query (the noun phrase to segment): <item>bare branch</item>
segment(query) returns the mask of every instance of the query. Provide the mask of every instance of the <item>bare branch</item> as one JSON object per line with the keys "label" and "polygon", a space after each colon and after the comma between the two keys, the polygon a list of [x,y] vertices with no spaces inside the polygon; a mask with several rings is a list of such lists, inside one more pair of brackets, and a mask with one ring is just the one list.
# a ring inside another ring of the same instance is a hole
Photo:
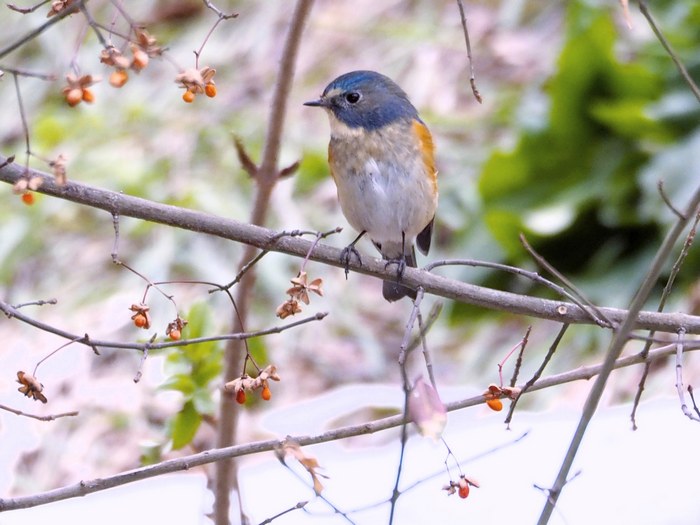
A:
{"label": "bare branch", "polygon": [[470,70],[470,83],[473,94],[476,100],[480,103],[482,103],[482,97],[476,85],[476,79],[473,64],[471,48],[465,10],[462,0],[457,0],[458,7],[460,12],[460,17],[464,34],[467,52],[467,56]]}
{"label": "bare branch", "polygon": [[520,390],[517,396],[510,405],[509,411],[504,422],[507,426],[510,424],[516,406],[521,396],[527,392],[539,379],[545,368],[553,356],[569,326],[568,324],[563,324],[554,341],[550,346],[546,355],[537,371],[533,375]]}
{"label": "bare branch", "polygon": [[[662,312],[671,293],[672,288],[676,278],[687,256],[695,238],[698,225],[700,222],[700,211],[696,215],[692,226],[686,238],[681,252],[675,262],[662,292],[657,311]],[[638,385],[630,417],[633,430],[637,430],[636,415],[636,411],[641,399],[642,395],[650,369],[650,363],[646,363]],[[646,355],[650,348],[655,334],[651,331],[641,355]],[[678,212],[676,217],[684,218],[683,214]],[[661,191],[661,184],[659,188]]]}
{"label": "bare branch", "polygon": [[[159,203],[71,181],[60,187],[49,174],[30,169],[30,176],[39,175],[45,179],[38,192],[122,215],[216,236],[259,248],[305,258],[313,242],[303,239],[286,236],[279,237],[279,233],[262,227],[179,207]],[[423,270],[407,267],[402,277],[406,285],[413,288],[423,287],[425,292],[475,306],[572,324],[590,324],[596,316],[586,308],[571,303],[544,299],[491,289],[442,277]],[[680,327],[685,327],[687,334],[700,334],[700,317],[679,313],[662,314],[651,312],[641,312],[634,317],[636,328],[661,332],[676,333]],[[352,260],[348,265],[352,271],[385,280],[395,278],[395,271],[386,268],[381,260],[364,256],[362,265]],[[319,242],[308,259],[344,269],[345,263],[340,260],[341,250]],[[6,159],[0,155],[0,180],[12,184],[24,176],[24,169],[15,163],[3,164]],[[628,316],[627,310],[599,307],[600,312],[615,325],[621,324]]]}
{"label": "bare branch", "polygon": [[41,421],[52,421],[64,417],[70,417],[79,415],[79,411],[74,411],[63,413],[42,416],[26,413],[16,409],[0,404],[0,409],[13,413],[17,415],[32,418]]}
{"label": "bare branch", "polygon": [[77,12],[84,4],[84,0],[80,0],[60,12],[57,15],[50,18],[40,26],[31,31],[6,47],[0,50],[0,59],[4,57],[33,39],[52,26],[63,19]]}
{"label": "bare branch", "polygon": [[575,294],[576,297],[599,317],[609,326],[611,326],[610,320],[606,318],[604,314],[589,300],[585,296],[574,284],[553,266],[530,245],[525,236],[521,232],[520,236],[520,240],[522,244],[528,252],[535,260],[539,264],[558,279]]}
{"label": "bare branch", "polygon": [[649,10],[644,0],[637,0],[641,12],[647,20],[657,38],[673,61],[681,75],[688,85],[691,91],[700,102],[700,90],[671,46],[658,27]]}
{"label": "bare branch", "polygon": [[633,330],[636,318],[656,283],[659,276],[678,239],[687,225],[687,217],[692,217],[697,213],[700,206],[700,187],[693,193],[683,216],[678,218],[674,225],[667,234],[630,304],[629,315],[618,328],[609,346],[603,366],[590,391],[583,408],[583,412],[578,425],[550,492],[550,496],[545,505],[538,521],[538,525],[545,525],[549,520],[569,474],[572,465],[589,424],[596,410],[606,385],[608,378],[628,339],[629,334]]}
{"label": "bare branch", "polygon": [[[84,481],[71,485],[41,493],[21,497],[0,499],[0,511],[28,508],[66,499],[77,497],[169,473],[188,470],[194,467],[237,457],[272,451],[284,444],[286,440],[292,439],[301,446],[306,446],[358,436],[370,434],[396,427],[403,424],[405,418],[404,413],[356,425],[337,428],[312,436],[289,437],[282,440],[268,440],[209,450],[195,454],[165,461],[157,464],[138,468],[107,477]],[[576,369],[539,380],[527,391],[530,393],[577,380],[589,380],[597,375],[603,369],[603,365],[599,364]],[[483,404],[483,395],[479,395],[466,399],[445,404],[447,410],[452,411]],[[676,353],[676,344],[650,351],[648,358],[653,361],[667,357]],[[638,354],[618,359],[612,367],[616,369],[639,364],[645,360]],[[685,353],[691,349],[686,346]]]}
{"label": "bare branch", "polygon": [[[297,0],[291,19],[284,44],[272,100],[261,162],[255,171],[256,195],[249,222],[254,225],[261,225],[265,223],[268,212],[272,192],[279,179],[278,161],[287,106],[292,84],[297,57],[305,24],[308,19],[314,0]],[[214,521],[218,525],[229,525],[229,501],[231,489],[235,489],[240,501],[240,493],[236,476],[236,467],[233,461],[224,461],[216,464],[214,491],[215,495]],[[235,443],[236,437],[239,408],[233,401],[223,396],[219,406],[219,423],[217,431],[217,445],[221,447]],[[243,330],[247,316],[254,283],[254,272],[249,272],[243,277],[235,298],[236,314],[233,320],[234,331]],[[227,345],[225,352],[223,378],[224,382],[233,380],[250,355],[248,351],[242,352],[239,344],[232,343]],[[241,262],[246,263],[255,258],[255,247],[250,243],[242,253]],[[246,519],[243,513],[243,506],[241,501],[241,522]]]}
{"label": "bare branch", "polygon": [[137,350],[143,352],[149,349],[156,350],[173,347],[186,346],[201,343],[226,340],[240,340],[278,333],[314,321],[319,321],[329,315],[325,312],[321,312],[285,325],[272,327],[261,330],[248,332],[241,332],[173,341],[138,343],[92,339],[88,334],[82,335],[76,335],[39,321],[24,314],[4,301],[0,299],[0,310],[9,318],[15,318],[38,329],[48,332],[69,340],[69,343],[79,343],[90,347],[94,349],[98,347],[108,348]]}
{"label": "bare branch", "polygon": [[675,367],[676,373],[676,386],[682,411],[685,416],[694,421],[700,421],[700,417],[693,413],[687,405],[685,399],[685,392],[682,374],[682,362],[684,350],[684,342],[685,334],[683,330],[680,330],[678,334],[676,345],[676,363]]}

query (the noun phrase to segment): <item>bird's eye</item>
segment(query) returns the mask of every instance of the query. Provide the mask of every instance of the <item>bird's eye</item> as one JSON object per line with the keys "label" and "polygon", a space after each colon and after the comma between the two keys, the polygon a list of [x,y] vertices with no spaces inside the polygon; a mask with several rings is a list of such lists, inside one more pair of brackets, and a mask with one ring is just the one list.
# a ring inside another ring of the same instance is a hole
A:
{"label": "bird's eye", "polygon": [[361,96],[359,93],[355,92],[350,92],[345,95],[345,97],[346,101],[351,104],[355,104],[356,103],[360,100]]}

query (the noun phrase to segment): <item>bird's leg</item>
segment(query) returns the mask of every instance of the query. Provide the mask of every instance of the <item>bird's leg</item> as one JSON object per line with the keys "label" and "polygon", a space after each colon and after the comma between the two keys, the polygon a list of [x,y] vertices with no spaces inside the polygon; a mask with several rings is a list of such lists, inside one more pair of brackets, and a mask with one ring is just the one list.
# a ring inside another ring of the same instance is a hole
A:
{"label": "bird's leg", "polygon": [[385,264],[385,270],[391,265],[397,265],[397,274],[396,279],[398,283],[401,280],[406,266],[405,243],[405,232],[402,232],[402,249],[401,254],[399,257],[387,260]]}
{"label": "bird's leg", "polygon": [[355,244],[365,235],[366,231],[363,230],[354,240],[341,251],[340,260],[344,265],[344,268],[346,279],[347,280],[349,272],[349,267],[351,259],[354,256],[357,260],[360,266],[362,266],[362,260],[360,254],[356,248],[355,249]]}

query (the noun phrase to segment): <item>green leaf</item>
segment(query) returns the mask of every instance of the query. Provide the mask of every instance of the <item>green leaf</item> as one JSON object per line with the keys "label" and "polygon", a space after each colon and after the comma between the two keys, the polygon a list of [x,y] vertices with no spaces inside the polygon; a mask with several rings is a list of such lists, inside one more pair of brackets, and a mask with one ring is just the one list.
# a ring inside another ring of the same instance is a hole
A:
{"label": "green leaf", "polygon": [[318,183],[330,176],[330,173],[326,154],[324,150],[323,155],[319,152],[305,152],[303,159],[298,171],[294,176],[295,184],[295,191],[301,194],[306,194],[319,184]]}
{"label": "green leaf", "polygon": [[196,409],[193,401],[187,401],[184,405],[181,411],[174,418],[172,424],[172,447],[176,450],[185,446],[191,442],[195,435],[201,423],[202,418],[200,414]]}
{"label": "green leaf", "polygon": [[159,388],[163,390],[172,390],[181,392],[187,397],[191,396],[195,392],[196,386],[191,375],[185,373],[180,374],[176,374],[169,377],[166,380]]}
{"label": "green leaf", "polygon": [[591,115],[599,122],[618,135],[632,139],[649,140],[656,142],[666,142],[672,139],[673,135],[664,124],[650,117],[645,110],[649,101],[644,99],[624,99],[617,101],[605,101],[592,104],[590,110]]}
{"label": "green leaf", "polygon": [[524,231],[524,227],[517,213],[503,209],[491,209],[485,213],[484,220],[491,233],[504,249],[509,257],[516,257],[522,254],[523,249],[519,241],[519,234]]}

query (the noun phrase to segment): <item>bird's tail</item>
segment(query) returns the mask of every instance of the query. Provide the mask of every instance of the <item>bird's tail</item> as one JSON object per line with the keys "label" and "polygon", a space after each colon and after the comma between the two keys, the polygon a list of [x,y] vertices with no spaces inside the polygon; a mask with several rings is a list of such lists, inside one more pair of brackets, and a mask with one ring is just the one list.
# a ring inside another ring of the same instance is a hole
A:
{"label": "bird's tail", "polygon": [[[398,271],[396,279],[384,281],[382,291],[384,299],[390,302],[394,302],[403,298],[404,297],[409,297],[415,300],[417,295],[417,291],[400,283],[400,276]],[[405,259],[405,265],[414,268],[416,267],[415,250],[411,248],[410,252],[404,255]],[[383,258],[386,260],[394,260],[384,255]]]}

